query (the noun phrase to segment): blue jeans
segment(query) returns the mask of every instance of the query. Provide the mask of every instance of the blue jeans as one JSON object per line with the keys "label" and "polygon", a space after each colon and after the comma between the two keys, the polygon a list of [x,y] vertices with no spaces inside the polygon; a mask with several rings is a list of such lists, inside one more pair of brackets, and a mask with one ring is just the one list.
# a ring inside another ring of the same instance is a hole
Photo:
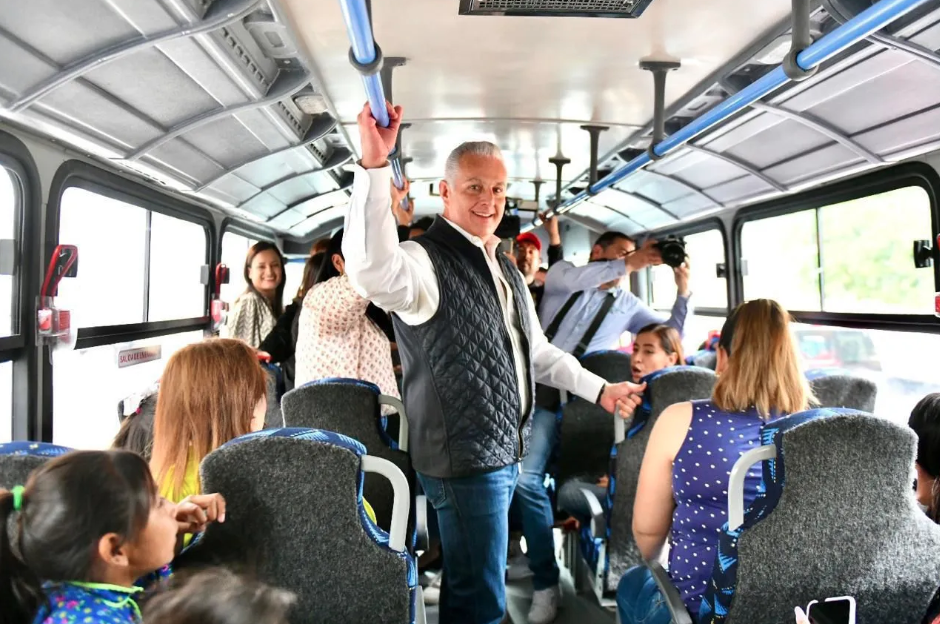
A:
{"label": "blue jeans", "polygon": [[417,474],[430,503],[437,513],[444,558],[440,613],[440,622],[450,624],[500,624],[506,610],[505,583],[505,572],[508,543],[508,511],[519,473],[519,466],[515,464],[498,470],[469,477],[443,479]]}
{"label": "blue jeans", "polygon": [[551,502],[544,484],[547,464],[557,443],[558,433],[557,413],[539,408],[534,411],[530,445],[528,454],[522,462],[522,470],[516,492],[516,503],[521,511],[524,535],[528,550],[529,566],[533,573],[533,585],[535,590],[543,590],[559,585],[559,570],[555,556],[553,531],[554,515]]}
{"label": "blue jeans", "polygon": [[662,594],[649,569],[644,566],[636,566],[627,571],[619,582],[616,599],[621,624],[671,624],[672,616]]}

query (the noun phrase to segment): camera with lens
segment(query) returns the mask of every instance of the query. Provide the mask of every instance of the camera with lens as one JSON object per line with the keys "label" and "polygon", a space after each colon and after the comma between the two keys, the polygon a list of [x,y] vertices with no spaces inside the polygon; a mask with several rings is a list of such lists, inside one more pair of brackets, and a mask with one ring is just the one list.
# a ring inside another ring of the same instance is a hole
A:
{"label": "camera with lens", "polygon": [[685,262],[687,254],[686,253],[685,242],[683,238],[675,236],[669,236],[657,242],[654,246],[660,253],[663,263],[673,268],[678,268]]}

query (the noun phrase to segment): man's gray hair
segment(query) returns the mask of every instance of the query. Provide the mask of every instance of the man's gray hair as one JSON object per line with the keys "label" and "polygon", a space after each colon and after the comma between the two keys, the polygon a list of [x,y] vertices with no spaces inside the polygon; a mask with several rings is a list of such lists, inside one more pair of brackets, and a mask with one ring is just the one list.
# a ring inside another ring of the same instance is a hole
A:
{"label": "man's gray hair", "polygon": [[503,158],[500,148],[496,145],[487,141],[475,141],[463,143],[453,150],[448,157],[445,166],[445,178],[449,184],[454,185],[461,160],[465,155],[473,155],[487,157]]}

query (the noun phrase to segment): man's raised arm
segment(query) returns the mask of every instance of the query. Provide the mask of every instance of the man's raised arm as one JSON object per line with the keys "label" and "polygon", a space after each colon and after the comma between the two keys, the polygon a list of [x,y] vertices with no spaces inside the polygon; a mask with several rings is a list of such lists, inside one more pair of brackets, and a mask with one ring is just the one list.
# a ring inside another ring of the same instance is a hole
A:
{"label": "man's raised arm", "polygon": [[[401,121],[402,108],[389,106],[389,128],[378,127],[367,104],[357,118],[362,142],[362,160],[354,168],[355,179],[346,220],[342,247],[346,272],[352,285],[359,294],[387,311],[408,313],[414,311],[422,296],[429,287],[436,293],[437,286],[434,275],[415,258],[399,245],[396,222],[390,207],[393,199],[391,184],[392,171],[386,157],[395,145]],[[395,200],[399,201],[407,192],[407,186]]]}

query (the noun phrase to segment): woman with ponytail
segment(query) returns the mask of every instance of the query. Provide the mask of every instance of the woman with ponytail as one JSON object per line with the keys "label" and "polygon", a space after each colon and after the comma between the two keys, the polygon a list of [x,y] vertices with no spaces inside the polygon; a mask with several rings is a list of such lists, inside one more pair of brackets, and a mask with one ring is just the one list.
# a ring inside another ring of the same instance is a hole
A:
{"label": "woman with ponytail", "polygon": [[16,486],[9,492],[0,491],[0,624],[140,624],[140,613],[135,599],[142,590],[137,581],[169,566],[184,533],[201,531],[209,522],[225,520],[225,502],[219,494],[193,497],[177,505],[160,498],[147,463],[139,455],[125,451],[75,451],[50,461],[32,474],[26,486]]}

